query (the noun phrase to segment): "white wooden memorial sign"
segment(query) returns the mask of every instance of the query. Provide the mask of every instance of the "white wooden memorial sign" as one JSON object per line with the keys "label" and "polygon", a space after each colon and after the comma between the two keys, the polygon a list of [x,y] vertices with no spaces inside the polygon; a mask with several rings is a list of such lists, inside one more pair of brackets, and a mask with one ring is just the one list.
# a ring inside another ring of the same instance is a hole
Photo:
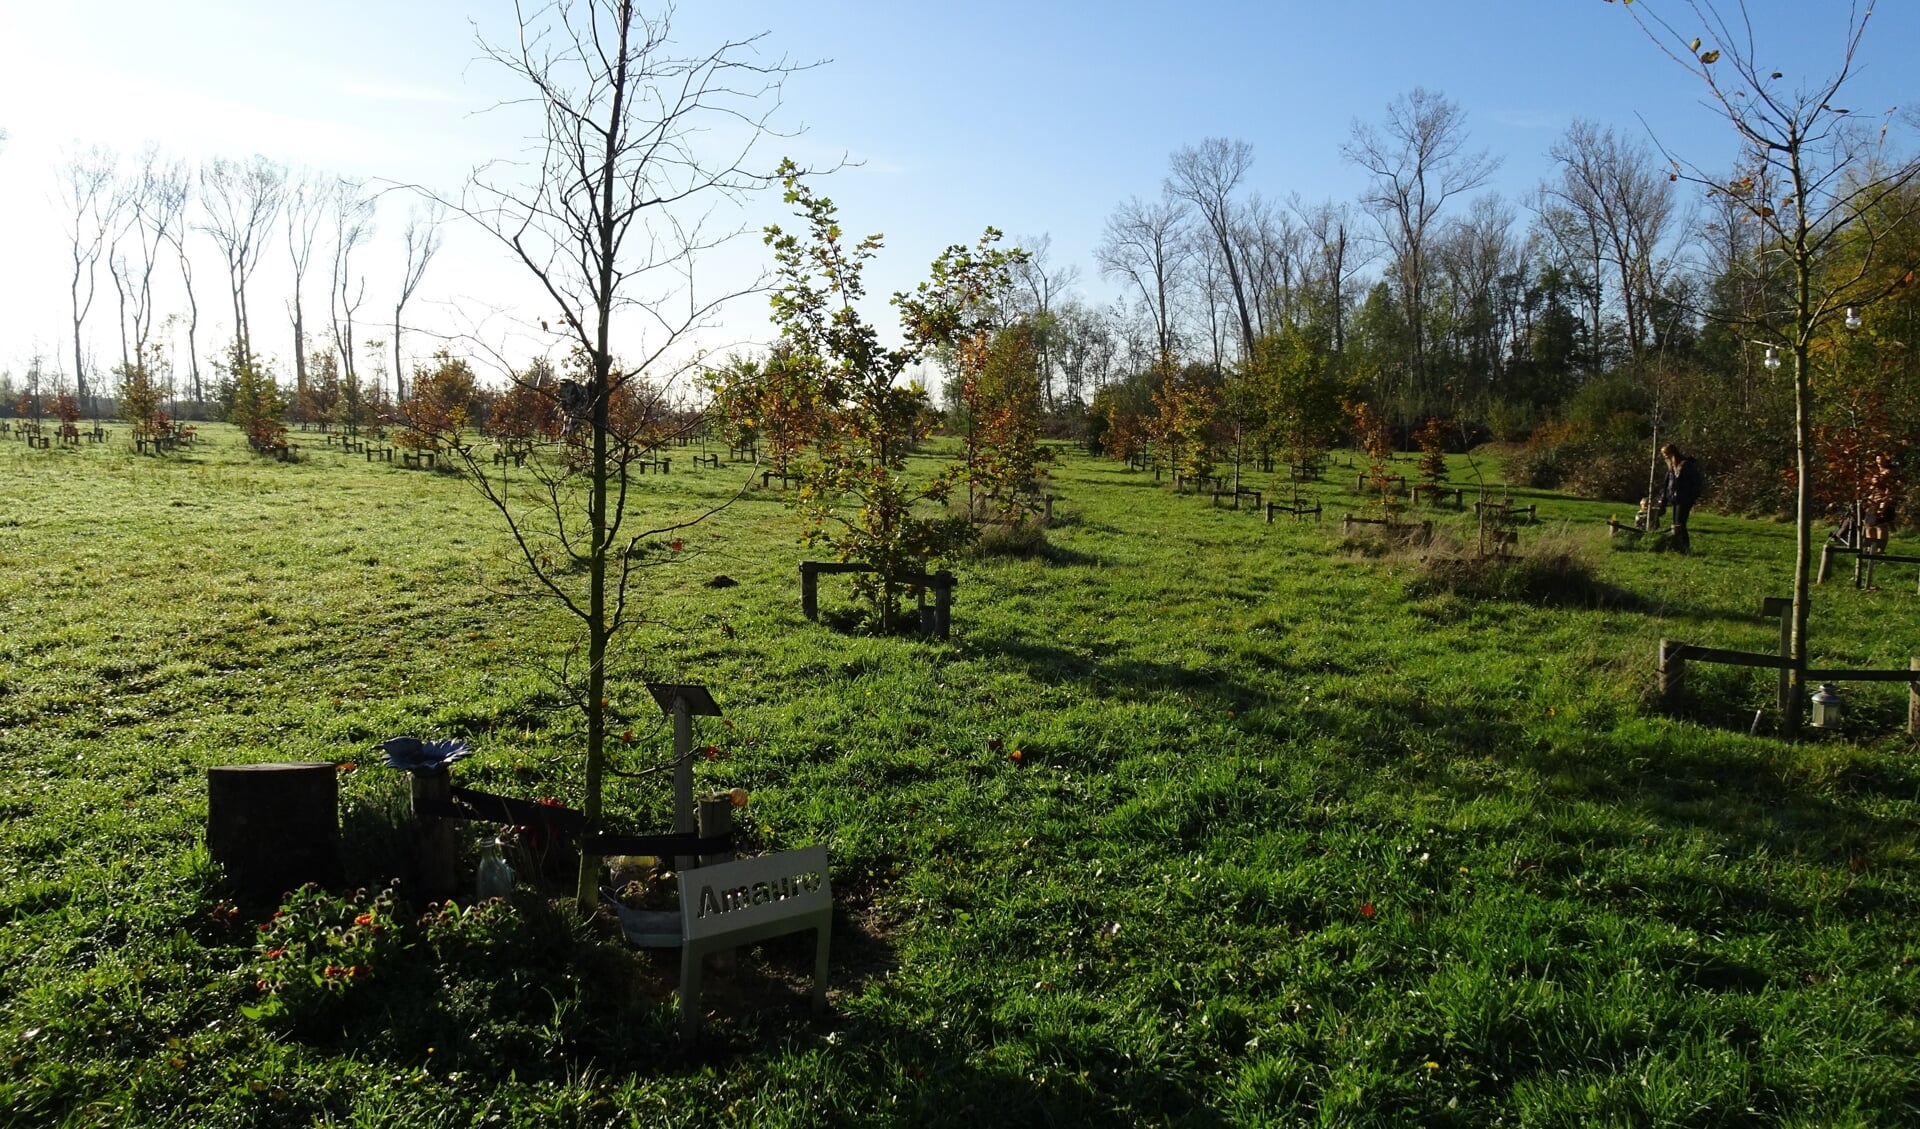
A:
{"label": "white wooden memorial sign", "polygon": [[682,924],[682,970],[681,993],[682,1033],[689,1036],[697,1030],[700,1013],[698,998],[703,960],[709,953],[776,936],[812,929],[816,930],[815,970],[812,996],[815,1011],[825,1010],[832,913],[832,901],[825,845],[681,871],[678,876]]}

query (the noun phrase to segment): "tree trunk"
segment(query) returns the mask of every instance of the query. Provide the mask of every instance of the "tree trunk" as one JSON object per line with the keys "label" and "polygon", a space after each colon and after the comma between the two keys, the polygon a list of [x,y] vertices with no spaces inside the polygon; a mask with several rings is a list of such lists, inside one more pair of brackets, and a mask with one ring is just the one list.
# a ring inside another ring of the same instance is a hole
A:
{"label": "tree trunk", "polygon": [[85,376],[82,341],[81,337],[82,319],[76,317],[73,322],[74,342],[75,377],[76,393],[83,412],[88,402],[89,394]]}

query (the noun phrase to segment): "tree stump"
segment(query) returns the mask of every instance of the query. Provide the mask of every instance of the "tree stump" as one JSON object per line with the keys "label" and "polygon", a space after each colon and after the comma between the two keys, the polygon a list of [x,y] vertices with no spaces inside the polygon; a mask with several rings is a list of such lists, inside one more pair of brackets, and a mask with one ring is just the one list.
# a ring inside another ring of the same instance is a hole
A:
{"label": "tree stump", "polygon": [[213,858],[224,866],[235,887],[247,897],[275,897],[308,882],[337,882],[339,865],[338,794],[335,766],[330,763],[270,763],[210,767],[208,771],[207,847]]}

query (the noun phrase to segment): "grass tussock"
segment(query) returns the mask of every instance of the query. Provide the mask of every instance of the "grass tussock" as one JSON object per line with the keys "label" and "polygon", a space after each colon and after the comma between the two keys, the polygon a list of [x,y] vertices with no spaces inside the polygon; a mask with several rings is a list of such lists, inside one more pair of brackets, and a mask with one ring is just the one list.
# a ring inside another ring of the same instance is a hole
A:
{"label": "grass tussock", "polygon": [[1596,609],[1621,608],[1634,602],[1634,596],[1603,579],[1585,545],[1565,534],[1550,534],[1509,555],[1482,554],[1449,538],[1445,545],[1438,542],[1416,559],[1414,574],[1407,584],[1407,593],[1417,599],[1446,595],[1472,600],[1512,601],[1546,607]]}

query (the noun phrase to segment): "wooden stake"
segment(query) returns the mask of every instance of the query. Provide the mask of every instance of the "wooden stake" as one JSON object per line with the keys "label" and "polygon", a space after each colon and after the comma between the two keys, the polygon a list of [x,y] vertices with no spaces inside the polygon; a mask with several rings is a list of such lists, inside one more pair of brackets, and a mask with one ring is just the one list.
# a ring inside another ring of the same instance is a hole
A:
{"label": "wooden stake", "polygon": [[411,799],[417,845],[418,877],[421,897],[429,901],[441,901],[453,896],[458,878],[458,849],[455,822],[437,813],[441,806],[451,801],[451,783],[449,771],[443,768],[409,773],[411,784]]}
{"label": "wooden stake", "polygon": [[1910,661],[1910,670],[1915,672],[1915,678],[1909,685],[1910,690],[1909,703],[1909,736],[1920,736],[1920,657],[1912,657]]}
{"label": "wooden stake", "polygon": [[[693,782],[691,706],[684,696],[676,695],[673,700],[674,808],[676,833],[692,833],[696,831],[696,816],[693,795]],[[693,856],[680,856],[675,859],[675,869],[683,869],[694,864]]]}

